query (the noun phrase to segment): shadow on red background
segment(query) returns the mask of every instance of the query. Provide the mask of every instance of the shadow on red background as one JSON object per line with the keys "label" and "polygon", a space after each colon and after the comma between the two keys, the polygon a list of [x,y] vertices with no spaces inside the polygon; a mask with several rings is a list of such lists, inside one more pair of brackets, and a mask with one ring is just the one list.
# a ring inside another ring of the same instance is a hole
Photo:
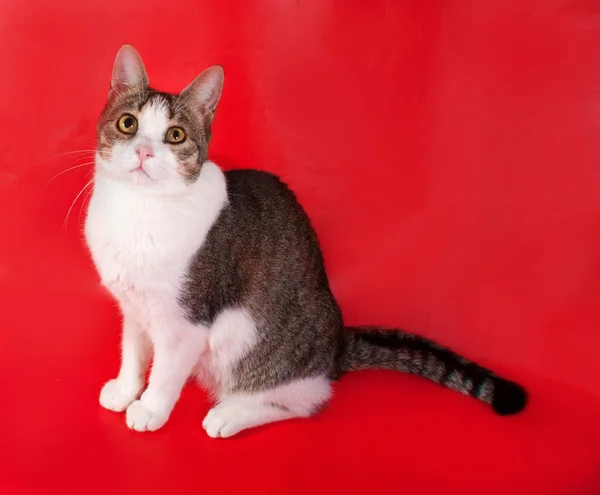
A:
{"label": "shadow on red background", "polygon": [[[2,493],[295,493],[483,493],[592,495],[600,493],[600,139],[600,4],[594,1],[490,0],[477,2],[296,0],[140,2],[11,1],[0,4],[0,233],[0,375],[2,379],[0,485]],[[298,193],[320,235],[332,284],[349,324],[374,323],[407,328],[437,340],[529,386],[531,406],[522,416],[500,419],[478,403],[415,378],[386,372],[356,374],[341,381],[331,407],[316,418],[269,426],[228,441],[212,441],[203,433],[200,422],[209,405],[203,392],[188,388],[165,429],[150,435],[127,431],[122,416],[102,410],[96,401],[102,383],[117,371],[119,322],[116,307],[101,289],[80,236],[84,193],[72,203],[91,176],[95,120],[103,104],[115,52],[123,42],[133,43],[143,55],[154,87],[177,92],[204,68],[217,62],[225,67],[226,83],[214,130],[211,157],[225,167],[256,167],[279,173]]]}

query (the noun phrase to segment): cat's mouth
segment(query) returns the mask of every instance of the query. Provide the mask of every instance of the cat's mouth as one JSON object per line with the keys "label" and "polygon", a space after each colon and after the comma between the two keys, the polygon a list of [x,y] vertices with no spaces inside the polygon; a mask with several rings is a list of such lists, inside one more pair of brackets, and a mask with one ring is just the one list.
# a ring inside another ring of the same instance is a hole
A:
{"label": "cat's mouth", "polygon": [[132,174],[139,173],[140,173],[148,177],[150,177],[149,175],[143,167],[141,164],[140,166],[139,166],[131,171]]}
{"label": "cat's mouth", "polygon": [[129,173],[134,179],[135,182],[139,182],[144,183],[144,182],[153,181],[153,179],[144,168],[142,165],[141,165],[136,168],[131,170]]}

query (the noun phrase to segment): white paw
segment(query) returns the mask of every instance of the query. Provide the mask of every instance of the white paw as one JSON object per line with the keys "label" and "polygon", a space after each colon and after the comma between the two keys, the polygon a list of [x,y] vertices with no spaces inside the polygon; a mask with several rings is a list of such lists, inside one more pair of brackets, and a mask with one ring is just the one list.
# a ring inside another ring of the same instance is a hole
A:
{"label": "white paw", "polygon": [[120,412],[125,411],[129,405],[137,399],[139,392],[134,394],[128,392],[122,387],[117,379],[111,379],[102,388],[99,401],[102,407],[113,411]]}
{"label": "white paw", "polygon": [[233,436],[248,427],[244,417],[244,411],[242,408],[226,404],[222,404],[216,406],[209,411],[202,424],[207,434],[212,438],[225,438]]}
{"label": "white paw", "polygon": [[146,407],[140,400],[136,400],[127,408],[126,415],[126,422],[128,427],[141,432],[146,431],[155,431],[162,427],[167,421],[168,417],[153,412]]}

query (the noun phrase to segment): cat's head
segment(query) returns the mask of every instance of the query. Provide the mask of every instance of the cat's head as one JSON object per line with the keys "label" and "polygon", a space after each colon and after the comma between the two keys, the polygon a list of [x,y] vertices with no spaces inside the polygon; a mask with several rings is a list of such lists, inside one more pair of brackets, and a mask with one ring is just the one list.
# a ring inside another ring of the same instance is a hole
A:
{"label": "cat's head", "polygon": [[108,99],[97,126],[98,141],[97,172],[116,180],[169,193],[176,193],[184,190],[198,178],[202,165],[206,161],[212,120],[221,94],[223,82],[223,71],[221,67],[215,66],[204,71],[178,95],[159,92],[150,88],[148,78],[141,57],[133,47],[125,44],[116,55]]}

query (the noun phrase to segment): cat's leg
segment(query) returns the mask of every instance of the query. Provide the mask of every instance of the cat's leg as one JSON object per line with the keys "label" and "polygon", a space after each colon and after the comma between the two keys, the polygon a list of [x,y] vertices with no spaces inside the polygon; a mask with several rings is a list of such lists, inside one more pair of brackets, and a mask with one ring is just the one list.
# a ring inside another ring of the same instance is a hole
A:
{"label": "cat's leg", "polygon": [[132,403],[128,408],[126,414],[126,422],[129,428],[139,431],[155,431],[164,425],[180,395],[182,389],[193,370],[206,346],[207,338],[207,333],[205,329],[183,324],[175,332],[172,328],[152,332],[152,340],[154,347],[154,358],[147,388],[138,400]]}
{"label": "cat's leg", "polygon": [[310,378],[299,379],[283,385],[263,391],[231,394],[222,397],[220,403],[209,411],[203,422],[203,426],[209,436],[213,438],[227,438],[247,429],[274,422],[299,417],[307,417],[317,412],[327,402],[331,395],[331,388],[330,381],[325,377],[319,376]]}
{"label": "cat's leg", "polygon": [[134,316],[124,314],[123,321],[121,359],[121,367],[117,378],[108,381],[103,387],[100,394],[100,404],[107,409],[119,412],[123,411],[141,395],[145,382],[145,378],[151,351],[149,341]]}

